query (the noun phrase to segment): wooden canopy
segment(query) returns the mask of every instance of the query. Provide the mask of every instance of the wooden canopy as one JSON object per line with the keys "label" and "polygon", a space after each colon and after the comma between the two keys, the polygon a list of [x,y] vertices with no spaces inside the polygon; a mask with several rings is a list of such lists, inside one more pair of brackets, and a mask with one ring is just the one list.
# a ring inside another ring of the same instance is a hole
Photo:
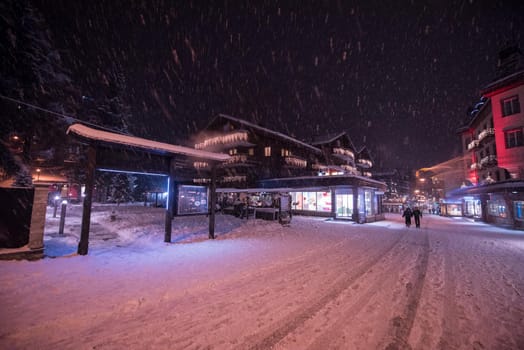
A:
{"label": "wooden canopy", "polygon": [[[74,124],[68,128],[67,133],[88,145],[87,173],[80,242],[78,246],[78,254],[85,256],[88,252],[90,221],[95,170],[116,170],[126,172],[136,172],[154,174],[162,174],[169,177],[168,184],[169,188],[165,220],[165,242],[171,242],[171,223],[174,211],[174,183],[191,174],[191,170],[188,166],[191,160],[208,162],[211,166],[210,203],[209,208],[214,208],[216,204],[216,165],[230,158],[227,154],[196,150],[192,148],[164,143],[132,136],[115,133],[91,128],[81,124]],[[214,210],[210,210],[209,221],[209,237],[214,239],[214,227],[215,219]]]}

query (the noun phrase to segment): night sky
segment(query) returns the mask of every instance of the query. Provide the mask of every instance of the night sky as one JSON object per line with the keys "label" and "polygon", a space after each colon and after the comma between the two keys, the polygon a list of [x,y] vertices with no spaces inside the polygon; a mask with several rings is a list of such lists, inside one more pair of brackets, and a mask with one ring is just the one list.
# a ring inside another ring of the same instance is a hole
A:
{"label": "night sky", "polygon": [[368,146],[378,166],[419,168],[445,161],[460,152],[456,129],[464,123],[468,108],[478,102],[480,88],[495,77],[498,51],[509,39],[524,48],[524,1],[237,1],[34,1],[43,14],[62,59],[79,91],[95,101],[112,85],[111,72],[119,72],[123,77],[119,86],[125,90],[125,102],[131,106],[130,130],[134,135],[181,144],[219,112],[252,121],[303,140],[319,134],[347,131],[356,147]]}

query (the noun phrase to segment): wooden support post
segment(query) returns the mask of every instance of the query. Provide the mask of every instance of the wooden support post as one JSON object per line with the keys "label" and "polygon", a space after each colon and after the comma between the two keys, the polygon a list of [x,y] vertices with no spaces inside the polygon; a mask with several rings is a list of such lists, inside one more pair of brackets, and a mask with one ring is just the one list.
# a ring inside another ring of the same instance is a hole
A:
{"label": "wooden support post", "polygon": [[83,209],[81,231],[80,241],[78,247],[78,251],[77,251],[79,255],[87,255],[88,251],[89,239],[90,221],[92,204],[92,200],[94,184],[94,180],[96,168],[96,155],[97,151],[95,145],[90,145],[88,149],[87,170],[86,184],[85,191],[85,197],[83,203]]}
{"label": "wooden support post", "polygon": [[354,186],[353,189],[353,213],[352,218],[354,222],[359,223],[360,219],[359,208],[359,191],[358,186]]}
{"label": "wooden support post", "polygon": [[332,218],[335,219],[337,218],[337,212],[338,208],[336,205],[336,190],[335,188],[331,188],[331,201],[332,205],[331,214]]}
{"label": "wooden support post", "polygon": [[165,235],[164,242],[170,243],[171,241],[172,226],[172,222],[174,214],[174,208],[175,202],[174,198],[175,194],[175,185],[174,181],[175,173],[175,162],[174,158],[171,158],[170,163],[169,169],[168,186],[168,194],[166,206],[165,223]]}
{"label": "wooden support post", "polygon": [[215,212],[217,200],[216,187],[216,164],[213,164],[211,171],[211,182],[209,190],[210,193],[209,208],[210,213],[209,218],[209,238],[214,240],[215,236]]}

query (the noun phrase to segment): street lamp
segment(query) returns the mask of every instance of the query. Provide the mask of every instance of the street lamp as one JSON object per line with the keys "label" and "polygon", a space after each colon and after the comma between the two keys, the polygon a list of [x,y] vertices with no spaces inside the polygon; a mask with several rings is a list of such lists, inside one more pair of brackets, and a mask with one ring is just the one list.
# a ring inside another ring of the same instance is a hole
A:
{"label": "street lamp", "polygon": [[41,169],[39,168],[36,169],[37,175],[37,181],[39,181],[39,180]]}

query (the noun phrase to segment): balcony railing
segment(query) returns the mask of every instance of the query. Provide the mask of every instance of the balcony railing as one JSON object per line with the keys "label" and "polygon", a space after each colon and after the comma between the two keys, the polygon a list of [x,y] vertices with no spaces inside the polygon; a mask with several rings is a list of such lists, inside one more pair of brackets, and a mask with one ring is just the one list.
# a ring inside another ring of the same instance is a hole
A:
{"label": "balcony railing", "polygon": [[358,159],[357,163],[358,165],[359,166],[363,168],[371,168],[372,166],[372,162],[368,159]]}
{"label": "balcony railing", "polygon": [[247,179],[248,178],[244,175],[239,175],[235,176],[226,176],[221,179],[221,182],[225,183],[238,182],[245,182]]}
{"label": "balcony railing", "polygon": [[211,183],[211,179],[209,178],[194,178],[193,181],[194,183],[199,184],[206,184]]}
{"label": "balcony railing", "polygon": [[197,161],[193,163],[194,168],[197,169],[205,169],[209,168],[209,163],[207,162]]}
{"label": "balcony railing", "polygon": [[495,132],[494,128],[488,128],[479,133],[478,138],[479,142],[480,142],[486,138],[490,136],[494,136]]}
{"label": "balcony railing", "polygon": [[288,156],[284,157],[284,159],[285,163],[289,166],[291,166],[299,168],[306,168],[307,166],[307,161],[301,158],[294,156]]}
{"label": "balcony railing", "polygon": [[323,170],[327,168],[327,165],[319,163],[316,163],[312,164],[312,169],[317,170]]}
{"label": "balcony railing", "polygon": [[229,159],[224,162],[227,164],[246,163],[248,160],[248,156],[246,155],[232,155]]}
{"label": "balcony railing", "polygon": [[494,155],[489,155],[481,159],[480,164],[483,167],[493,166],[497,165],[497,157]]}
{"label": "balcony railing", "polygon": [[470,165],[470,169],[473,170],[477,170],[481,169],[482,166],[478,163],[474,163]]}
{"label": "balcony railing", "polygon": [[257,164],[253,157],[246,154],[236,154],[234,155],[233,155],[227,160],[223,163],[222,164],[223,167],[240,166],[252,166]]}
{"label": "balcony railing", "polygon": [[354,167],[350,165],[344,164],[340,166],[342,167],[341,168],[345,171],[349,173],[355,174],[357,171],[358,170]]}
{"label": "balcony railing", "polygon": [[196,144],[194,149],[203,149],[214,146],[221,145],[226,145],[231,146],[240,143],[248,143],[248,131],[240,130],[231,133],[212,137],[206,139],[202,142]]}
{"label": "balcony railing", "polygon": [[479,140],[474,140],[470,142],[467,147],[468,151],[473,149],[479,146]]}
{"label": "balcony railing", "polygon": [[350,150],[345,148],[335,147],[337,148],[333,148],[333,154],[342,158],[346,159],[350,158],[348,159],[354,160],[354,153]]}

